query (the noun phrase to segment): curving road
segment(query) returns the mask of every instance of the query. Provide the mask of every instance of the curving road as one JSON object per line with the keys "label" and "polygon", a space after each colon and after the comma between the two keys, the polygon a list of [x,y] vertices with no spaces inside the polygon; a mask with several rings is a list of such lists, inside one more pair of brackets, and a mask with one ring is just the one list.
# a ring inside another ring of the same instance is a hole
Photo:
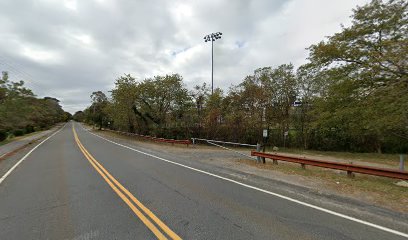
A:
{"label": "curving road", "polygon": [[131,148],[97,136],[85,130],[80,124],[71,122],[29,154],[17,167],[0,180],[0,240],[11,239],[369,239],[407,239],[406,231],[398,231],[315,206],[222,176],[213,174],[210,169],[202,170],[173,156],[164,156],[153,149]]}

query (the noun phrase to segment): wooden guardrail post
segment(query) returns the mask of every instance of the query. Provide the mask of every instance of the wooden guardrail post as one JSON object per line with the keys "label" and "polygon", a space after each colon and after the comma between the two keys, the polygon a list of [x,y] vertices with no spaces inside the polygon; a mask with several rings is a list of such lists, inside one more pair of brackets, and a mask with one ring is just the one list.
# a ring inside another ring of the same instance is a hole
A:
{"label": "wooden guardrail post", "polygon": [[[347,176],[350,178],[354,178],[355,176],[353,172],[351,171],[347,171]],[[350,165],[354,163],[353,162],[349,162]]]}
{"label": "wooden guardrail post", "polygon": [[406,155],[402,154],[400,154],[400,160],[399,169],[400,171],[404,171],[404,162],[406,158]]}

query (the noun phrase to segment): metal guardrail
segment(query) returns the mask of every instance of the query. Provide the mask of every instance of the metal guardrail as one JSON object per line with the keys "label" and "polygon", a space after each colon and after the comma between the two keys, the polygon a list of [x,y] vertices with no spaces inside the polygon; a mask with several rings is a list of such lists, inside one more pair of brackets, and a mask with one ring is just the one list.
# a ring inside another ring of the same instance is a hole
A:
{"label": "metal guardrail", "polygon": [[133,133],[118,131],[113,130],[109,129],[103,129],[105,130],[118,133],[123,135],[130,136],[135,136],[143,138],[149,140],[157,142],[161,142],[175,144],[183,144],[188,146],[192,143],[191,142],[190,140],[183,140],[169,139],[153,137],[152,136],[144,135]]}
{"label": "metal guardrail", "polygon": [[226,144],[231,145],[244,146],[253,147],[257,147],[257,145],[248,144],[232,142],[228,142],[215,140],[208,139],[196,138],[191,138],[193,142],[194,145],[196,140],[209,142],[216,143]]}
{"label": "metal guardrail", "polygon": [[207,139],[197,138],[190,138],[192,139],[192,143],[195,144],[197,140],[199,141],[203,141],[211,145],[212,145],[234,152],[238,154],[246,157],[250,159],[256,159],[249,155],[239,152],[227,147],[219,145],[219,144],[223,144],[239,146],[254,147],[258,147],[258,145],[245,144],[241,143],[232,142],[228,142],[216,140]]}
{"label": "metal guardrail", "polygon": [[275,154],[270,154],[256,151],[252,151],[250,155],[271,159],[275,161],[279,160],[301,164],[303,168],[308,165],[325,168],[347,171],[348,176],[352,176],[352,173],[358,173],[377,176],[400,179],[404,180],[408,180],[408,172],[390,169],[367,166],[358,165],[343,163],[325,161],[294,157],[287,156]]}

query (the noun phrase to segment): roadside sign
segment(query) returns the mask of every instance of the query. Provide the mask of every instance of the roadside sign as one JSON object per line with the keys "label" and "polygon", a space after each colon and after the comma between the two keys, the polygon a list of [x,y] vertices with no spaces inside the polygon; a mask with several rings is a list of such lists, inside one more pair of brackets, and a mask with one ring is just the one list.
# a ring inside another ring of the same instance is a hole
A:
{"label": "roadside sign", "polygon": [[288,131],[285,131],[284,134],[285,137],[288,136]]}
{"label": "roadside sign", "polygon": [[264,138],[268,137],[268,131],[269,130],[265,129],[263,131],[263,136]]}

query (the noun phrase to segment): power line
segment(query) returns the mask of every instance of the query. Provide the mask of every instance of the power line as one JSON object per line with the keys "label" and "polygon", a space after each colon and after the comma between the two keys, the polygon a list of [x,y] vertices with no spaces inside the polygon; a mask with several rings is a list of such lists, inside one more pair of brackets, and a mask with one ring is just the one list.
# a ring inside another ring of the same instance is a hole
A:
{"label": "power line", "polygon": [[[4,65],[4,66],[9,69],[4,69],[7,71],[13,74],[11,77],[17,76],[17,80],[22,80],[29,85],[37,86],[36,87],[36,88],[45,95],[49,95],[50,94],[45,94],[43,93],[47,93],[42,89],[47,89],[46,85],[40,84],[37,83],[32,75],[21,69],[22,67],[14,62],[4,57],[0,56],[0,65]],[[47,90],[47,92],[57,97],[58,95],[51,91]],[[20,79],[18,79],[18,78],[22,78]],[[16,67],[19,66],[21,67]]]}

